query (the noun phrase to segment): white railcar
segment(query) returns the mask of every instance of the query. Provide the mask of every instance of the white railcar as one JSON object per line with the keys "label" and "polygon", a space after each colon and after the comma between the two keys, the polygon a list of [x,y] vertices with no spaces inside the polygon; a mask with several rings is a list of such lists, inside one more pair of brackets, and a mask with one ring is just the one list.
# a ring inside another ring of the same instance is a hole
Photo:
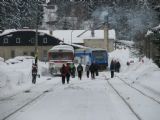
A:
{"label": "white railcar", "polygon": [[74,48],[72,46],[68,45],[57,45],[53,47],[48,51],[49,68],[50,73],[53,75],[59,75],[60,73],[60,69],[64,63],[65,64],[68,63],[73,62],[74,58]]}

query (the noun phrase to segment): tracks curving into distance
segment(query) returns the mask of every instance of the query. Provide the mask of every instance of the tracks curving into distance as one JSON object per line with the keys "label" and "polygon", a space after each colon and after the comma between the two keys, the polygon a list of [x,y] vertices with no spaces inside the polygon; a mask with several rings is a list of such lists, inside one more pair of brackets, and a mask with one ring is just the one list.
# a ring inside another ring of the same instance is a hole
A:
{"label": "tracks curving into distance", "polygon": [[[133,108],[130,104],[131,103],[127,102],[128,101],[124,98],[126,97],[123,97],[120,93],[116,88],[117,87],[114,87],[107,77],[104,75],[103,75],[107,81],[108,84],[117,94],[124,102],[128,107],[131,111],[136,117],[138,120],[142,120],[142,118],[140,116]],[[118,76],[115,77],[120,78],[117,80],[119,80],[125,85],[136,91],[145,97],[150,99],[152,101],[158,104],[159,105],[160,105],[160,101],[155,98],[151,96],[136,88],[132,86],[123,79]]]}
{"label": "tracks curving into distance", "polygon": [[104,74],[105,79],[106,79],[108,84],[117,94],[128,107],[131,111],[136,117],[138,120],[142,120],[142,119],[138,114],[137,112],[136,114],[136,112],[132,107],[125,99],[118,91],[109,81]]}
{"label": "tracks curving into distance", "polygon": [[4,117],[3,116],[2,120],[6,120],[15,114],[20,111],[24,108],[26,107],[37,100],[41,97],[45,95],[45,94],[49,92],[54,91],[54,89],[59,87],[61,84],[61,82],[59,82],[55,84],[54,83],[53,87],[43,91],[43,92],[36,96],[32,99],[30,100],[26,103],[12,112]]}
{"label": "tracks curving into distance", "polygon": [[125,84],[131,88],[132,88],[141,94],[150,99],[159,104],[160,104],[160,101],[153,97],[149,95],[148,95],[140,90],[132,86],[123,79],[118,76],[115,76],[119,78],[119,80],[120,80]]}
{"label": "tracks curving into distance", "polygon": [[[16,110],[2,118],[2,120],[6,120],[15,114],[20,111],[24,108],[31,104],[37,100],[41,97],[45,95],[47,93],[51,91],[55,91],[53,90],[57,88],[60,86],[61,86],[61,82],[59,82],[55,84],[51,87],[53,88],[50,88],[44,91],[38,95],[36,96],[32,99],[20,107],[16,109]],[[143,120],[140,116],[127,101],[120,93],[112,84],[107,78],[104,74],[103,76],[102,80],[103,79],[107,80],[108,85],[113,89],[122,100],[128,107],[130,110],[135,116],[138,120]],[[132,86],[123,79],[118,76],[115,77],[117,77],[127,86],[128,86],[141,94],[146,97],[152,100],[158,104],[160,104],[160,101],[159,101],[143,92],[136,88]]]}

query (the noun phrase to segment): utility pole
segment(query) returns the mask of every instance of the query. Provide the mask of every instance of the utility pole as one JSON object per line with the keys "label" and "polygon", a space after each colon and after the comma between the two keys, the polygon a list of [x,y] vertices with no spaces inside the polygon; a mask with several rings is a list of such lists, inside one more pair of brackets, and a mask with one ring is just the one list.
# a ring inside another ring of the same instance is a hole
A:
{"label": "utility pole", "polygon": [[106,28],[107,26],[107,32],[106,30],[107,34],[107,48],[109,52],[109,27],[108,23],[109,25],[108,20],[109,22],[108,14],[106,19],[107,21]]}
{"label": "utility pole", "polygon": [[108,15],[106,15],[104,19],[105,20],[104,25],[104,41],[105,49],[107,47],[108,52],[109,50],[109,39],[108,35],[109,37],[108,30]]}
{"label": "utility pole", "polygon": [[35,40],[35,64],[37,67],[38,57],[38,25],[39,19],[38,21],[39,17],[39,10],[38,12],[39,9],[38,0],[37,0],[36,13],[36,27]]}

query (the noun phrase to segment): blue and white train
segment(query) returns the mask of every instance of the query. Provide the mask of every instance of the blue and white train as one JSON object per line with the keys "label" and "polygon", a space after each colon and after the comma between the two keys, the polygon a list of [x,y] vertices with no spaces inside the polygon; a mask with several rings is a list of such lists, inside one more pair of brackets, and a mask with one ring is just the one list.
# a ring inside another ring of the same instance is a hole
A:
{"label": "blue and white train", "polygon": [[78,62],[79,63],[85,64],[89,63],[90,64],[94,62],[97,64],[98,64],[99,68],[99,69],[104,70],[107,68],[108,64],[108,54],[106,50],[105,49],[97,48],[86,48],[82,49],[76,49],[75,51],[75,55],[74,60]]}

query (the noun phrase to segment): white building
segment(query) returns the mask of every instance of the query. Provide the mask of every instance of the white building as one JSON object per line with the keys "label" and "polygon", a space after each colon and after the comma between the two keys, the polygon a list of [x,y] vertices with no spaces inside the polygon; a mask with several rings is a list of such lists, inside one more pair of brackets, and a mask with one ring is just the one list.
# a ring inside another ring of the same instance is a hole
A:
{"label": "white building", "polygon": [[[71,44],[73,43],[86,46],[86,47],[99,48],[103,48],[109,51],[112,51],[114,48],[113,43],[114,45],[114,40],[116,40],[116,34],[114,29],[108,31],[108,37],[107,36],[105,33],[105,30],[94,30],[94,34],[93,31],[89,30],[56,30],[51,32],[44,30],[43,32],[50,34],[56,38],[57,38],[64,41],[64,43]],[[108,38],[108,40],[106,39]]]}

